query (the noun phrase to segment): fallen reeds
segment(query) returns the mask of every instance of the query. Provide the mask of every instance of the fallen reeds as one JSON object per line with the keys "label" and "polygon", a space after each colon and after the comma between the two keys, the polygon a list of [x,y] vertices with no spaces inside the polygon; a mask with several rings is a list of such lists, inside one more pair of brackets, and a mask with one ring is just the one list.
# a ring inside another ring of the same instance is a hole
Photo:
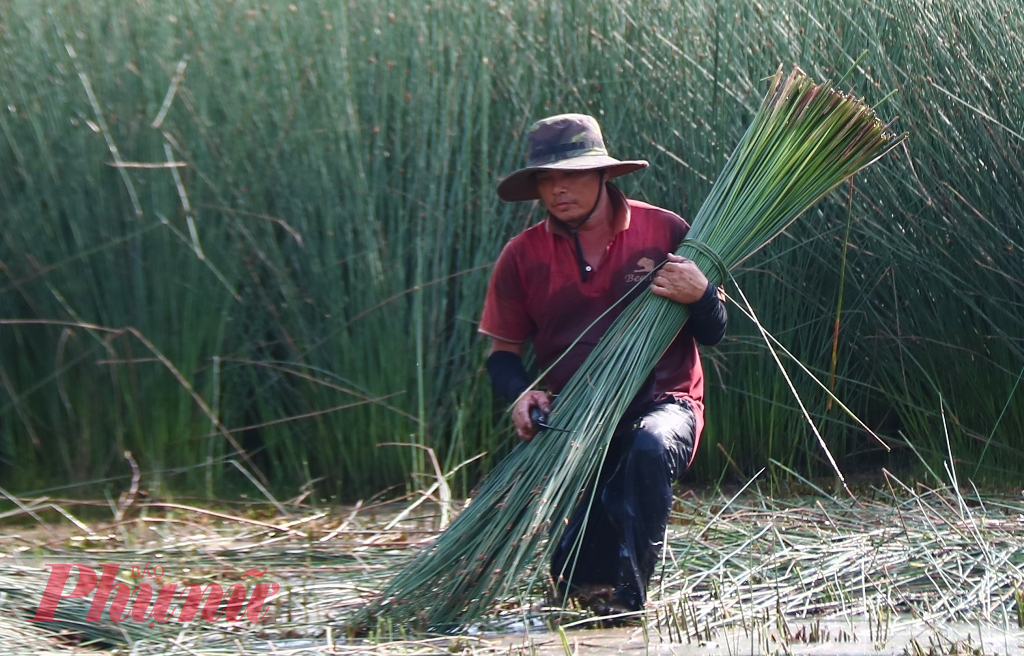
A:
{"label": "fallen reeds", "polygon": [[[4,648],[42,654],[99,651],[142,654],[220,654],[257,651],[277,656],[305,653],[436,653],[447,650],[471,654],[530,653],[530,640],[557,645],[550,622],[591,626],[583,615],[545,606],[541,596],[524,596],[491,614],[477,628],[495,634],[430,637],[398,624],[374,626],[368,637],[351,639],[338,628],[381,590],[391,575],[437,534],[436,499],[421,513],[386,529],[407,505],[396,504],[324,509],[291,507],[287,518],[270,507],[220,508],[220,518],[151,508],[119,526],[90,522],[88,533],[70,523],[12,525],[7,521],[0,545],[0,635]],[[1019,495],[960,493],[950,487],[908,487],[889,474],[875,486],[860,487],[857,501],[823,496],[780,496],[767,493],[768,480],[755,479],[743,493],[689,493],[676,499],[661,565],[655,575],[646,612],[638,616],[652,643],[722,642],[764,627],[791,627],[792,640],[799,641],[801,622],[814,621],[830,627],[839,640],[838,626],[859,642],[895,648],[895,627],[912,625],[914,638],[955,622],[1001,630],[1019,626],[1018,603],[1024,581],[1024,502]],[[121,580],[131,585],[147,579],[130,577],[130,567],[161,563],[165,582],[202,581],[232,583],[251,567],[267,568],[266,577],[282,587],[266,623],[167,623],[151,629],[133,622],[85,622],[89,599],[60,601],[57,624],[31,623],[49,573],[43,562],[122,563]],[[618,635],[620,643],[639,629]]]}
{"label": "fallen reeds", "polygon": [[717,518],[697,507],[707,499],[679,499],[677,521],[703,515],[695,526],[669,528],[664,574],[657,587],[662,597],[651,605],[663,612],[671,602],[688,604],[700,626],[723,626],[774,611],[788,618],[856,618],[878,613],[927,623],[980,622],[995,625],[1017,624],[1016,595],[1024,580],[1024,552],[1021,548],[1021,502],[1018,497],[986,500],[976,493],[966,498],[950,488],[907,487],[887,473],[886,488],[873,488],[852,501],[822,498],[811,504],[808,499],[781,499],[757,495],[734,501]]}

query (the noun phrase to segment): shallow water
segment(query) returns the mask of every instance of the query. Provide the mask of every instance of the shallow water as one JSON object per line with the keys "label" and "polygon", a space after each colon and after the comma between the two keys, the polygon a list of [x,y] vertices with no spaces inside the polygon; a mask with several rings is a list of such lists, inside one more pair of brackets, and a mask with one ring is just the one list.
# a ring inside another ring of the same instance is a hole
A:
{"label": "shallow water", "polygon": [[833,656],[875,656],[887,654],[917,656],[937,656],[941,654],[1004,656],[1024,654],[1024,630],[1014,627],[1003,630],[990,626],[977,627],[966,624],[934,624],[909,619],[895,621],[881,630],[865,621],[814,621],[788,622],[785,630],[774,624],[770,626],[738,627],[714,631],[710,639],[671,641],[668,636],[644,631],[642,627],[607,629],[571,629],[565,632],[568,650],[557,632],[535,631],[499,638],[499,653],[528,654],[615,654],[759,656],[770,654]]}

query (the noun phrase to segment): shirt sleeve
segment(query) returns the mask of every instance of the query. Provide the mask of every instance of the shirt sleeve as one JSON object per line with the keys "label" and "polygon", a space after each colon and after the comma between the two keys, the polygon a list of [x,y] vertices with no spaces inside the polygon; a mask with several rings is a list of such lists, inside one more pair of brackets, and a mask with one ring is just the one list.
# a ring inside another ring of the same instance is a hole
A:
{"label": "shirt sleeve", "polygon": [[690,332],[699,344],[706,346],[713,346],[718,344],[723,338],[726,332],[728,319],[723,295],[718,287],[709,282],[703,297],[690,305],[690,316],[687,323]]}
{"label": "shirt sleeve", "polygon": [[672,252],[676,252],[679,246],[688,234],[690,226],[688,222],[678,215],[674,215],[677,221],[673,222],[673,240]]}
{"label": "shirt sleeve", "polygon": [[515,239],[505,246],[496,263],[489,282],[482,317],[477,331],[482,334],[505,341],[515,343],[522,343],[534,333],[536,327],[527,310],[527,292],[515,250]]}

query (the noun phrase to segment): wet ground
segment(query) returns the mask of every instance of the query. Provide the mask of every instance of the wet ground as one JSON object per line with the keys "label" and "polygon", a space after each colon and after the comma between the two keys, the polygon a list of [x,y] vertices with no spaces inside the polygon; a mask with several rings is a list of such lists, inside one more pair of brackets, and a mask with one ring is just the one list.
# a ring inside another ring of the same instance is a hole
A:
{"label": "wet ground", "polygon": [[897,620],[881,630],[865,621],[839,622],[789,622],[785,628],[776,625],[766,626],[735,627],[714,632],[710,638],[673,641],[676,637],[650,633],[642,627],[603,629],[569,630],[563,636],[545,630],[501,638],[498,642],[509,653],[532,654],[626,654],[700,656],[760,656],[774,654],[829,656],[876,656],[888,654],[914,656],[965,655],[1010,656],[1024,653],[1024,630],[1015,627],[1004,630],[989,626],[982,627],[963,624],[930,625],[909,618]]}
{"label": "wet ground", "polygon": [[[624,628],[594,628],[593,618],[542,607],[536,590],[498,610],[489,629],[456,636],[423,636],[394,627],[365,639],[345,641],[343,619],[360,610],[392,575],[438,534],[437,514],[410,515],[402,506],[296,509],[285,515],[250,508],[214,510],[177,504],[150,504],[131,519],[104,524],[53,520],[51,513],[34,522],[0,524],[0,654],[110,653],[215,655],[242,653],[297,656],[301,654],[446,654],[523,656],[537,654],[701,654],[734,656],[772,654],[943,656],[1008,656],[1024,653],[1024,500],[1020,495],[967,498],[948,490],[896,497],[862,495],[856,502],[819,498],[774,499],[770,497],[680,499],[645,615]],[[148,581],[128,576],[137,565],[162,563],[167,575],[152,583],[216,582],[228,587],[256,566],[283,587],[272,620],[262,624],[210,622],[148,626],[137,622],[83,622],[89,599],[62,599],[63,624],[43,627],[26,621],[38,608],[53,562],[82,563],[99,570],[102,563],[120,563],[130,584]]]}

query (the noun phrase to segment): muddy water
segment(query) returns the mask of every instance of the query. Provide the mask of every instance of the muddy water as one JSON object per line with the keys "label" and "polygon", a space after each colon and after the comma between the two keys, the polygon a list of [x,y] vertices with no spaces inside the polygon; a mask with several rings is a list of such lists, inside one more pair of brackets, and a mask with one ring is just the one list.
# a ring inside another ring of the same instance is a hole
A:
{"label": "muddy water", "polygon": [[608,629],[571,629],[565,632],[566,644],[557,632],[532,630],[514,636],[507,635],[497,640],[498,653],[523,654],[574,654],[587,655],[636,654],[694,656],[761,656],[771,654],[830,656],[877,656],[881,655],[936,656],[942,654],[1000,656],[1024,655],[1024,632],[1016,626],[1003,630],[990,626],[981,627],[964,624],[932,624],[907,619],[894,621],[887,626],[878,627],[863,621],[789,622],[786,627],[772,626],[736,627],[714,631],[710,637],[667,636],[635,627]]}

